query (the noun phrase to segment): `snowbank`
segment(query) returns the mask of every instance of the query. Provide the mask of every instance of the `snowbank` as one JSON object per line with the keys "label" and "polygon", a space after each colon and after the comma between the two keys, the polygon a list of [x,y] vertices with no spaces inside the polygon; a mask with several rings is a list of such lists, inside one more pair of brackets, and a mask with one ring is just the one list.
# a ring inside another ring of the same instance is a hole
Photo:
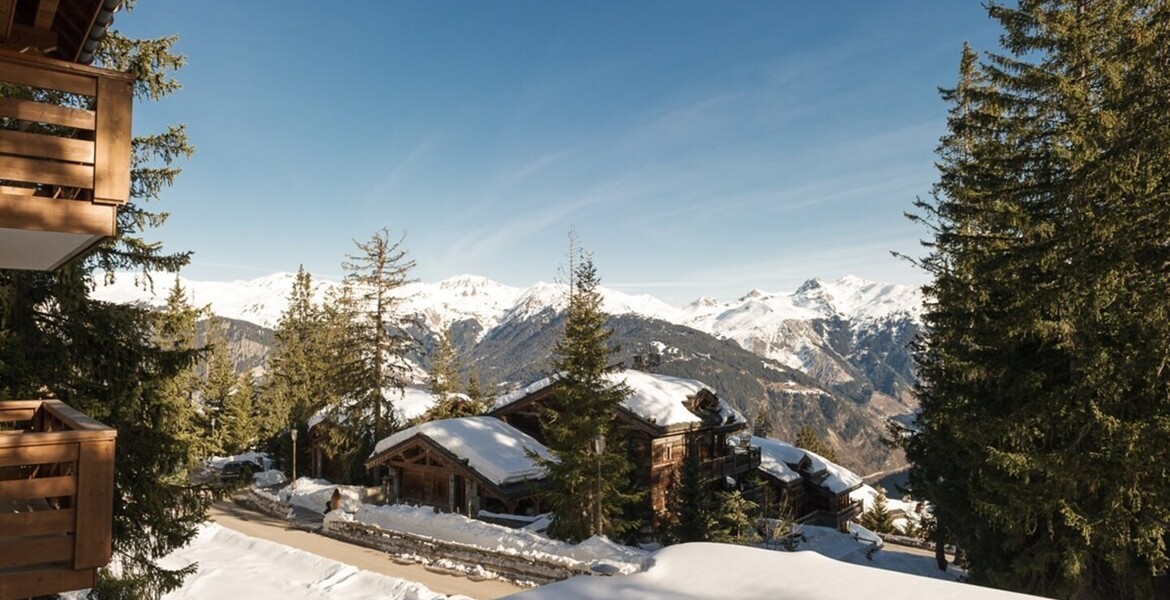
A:
{"label": "snowbank", "polygon": [[266,469],[272,468],[272,461],[268,454],[261,452],[249,451],[238,455],[223,457],[212,457],[205,462],[208,466],[217,471],[222,471],[223,467],[229,462],[242,461],[252,462]]}
{"label": "snowbank", "polygon": [[611,565],[617,572],[632,573],[638,569],[648,554],[644,551],[620,545],[601,537],[594,537],[575,545],[551,539],[529,530],[510,528],[472,519],[454,513],[435,513],[432,508],[400,505],[379,506],[361,505],[353,515],[329,513],[325,518],[326,525],[335,520],[350,520],[392,531],[407,533],[443,541],[460,543],[497,552],[538,560],[569,565],[577,563],[587,566],[602,564]]}
{"label": "snowbank", "polygon": [[211,523],[204,523],[194,540],[187,546],[175,551],[158,562],[163,568],[179,568],[198,562],[198,571],[187,578],[182,588],[162,597],[168,600],[219,598],[279,598],[283,600],[324,600],[336,598],[382,600],[437,600],[449,597],[434,592],[421,584],[357,569],[349,565],[277,543],[247,536]]}
{"label": "snowbank", "polygon": [[340,490],[342,498],[340,508],[344,511],[355,512],[361,505],[361,488],[357,486],[350,486],[334,484],[326,480],[303,477],[296,479],[295,486],[289,485],[279,490],[277,497],[279,501],[311,510],[318,513],[325,513],[326,507],[332,497],[334,490]]}
{"label": "snowbank", "polygon": [[253,475],[253,481],[256,486],[263,487],[268,487],[288,482],[284,473],[278,470],[267,470]]}
{"label": "snowbank", "polygon": [[830,559],[813,552],[778,552],[748,547],[707,543],[692,543],[671,546],[657,552],[647,562],[646,571],[624,577],[577,577],[510,596],[514,600],[672,600],[679,599],[696,600],[734,598],[742,600],[853,600],[880,595],[891,595],[903,600],[1023,600],[1035,597],[848,564]]}

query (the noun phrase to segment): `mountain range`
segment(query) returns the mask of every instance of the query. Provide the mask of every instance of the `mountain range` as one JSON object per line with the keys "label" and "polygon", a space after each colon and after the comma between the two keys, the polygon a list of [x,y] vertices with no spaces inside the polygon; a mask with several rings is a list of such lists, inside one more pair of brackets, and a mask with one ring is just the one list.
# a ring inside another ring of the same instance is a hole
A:
{"label": "mountain range", "polygon": [[[753,421],[768,413],[774,425],[773,436],[790,439],[801,426],[810,425],[834,446],[842,463],[862,473],[898,468],[904,461],[880,442],[887,419],[909,416],[917,408],[911,393],[914,377],[909,345],[921,330],[922,295],[918,289],[846,276],[831,283],[812,278],[793,292],[752,291],[735,300],[723,301],[705,297],[678,308],[647,295],[632,295],[601,288],[614,337],[621,350],[614,359],[664,373],[703,380]],[[564,285],[539,283],[526,288],[510,287],[482,277],[462,275],[434,283],[412,283],[400,289],[403,310],[416,316],[423,328],[416,332],[425,350],[413,359],[425,369],[429,362],[427,353],[440,331],[449,330],[466,374],[472,370],[501,393],[548,374],[550,350],[561,332],[561,311],[567,298]],[[196,306],[210,305],[212,313],[228,321],[234,359],[239,369],[265,367],[275,328],[292,289],[294,274],[281,273],[246,281],[212,282],[181,280]],[[136,283],[134,276],[123,274],[112,285],[97,288],[92,295],[101,300],[162,306],[174,276],[155,276],[153,292]],[[314,278],[314,296],[321,301],[340,283]]]}

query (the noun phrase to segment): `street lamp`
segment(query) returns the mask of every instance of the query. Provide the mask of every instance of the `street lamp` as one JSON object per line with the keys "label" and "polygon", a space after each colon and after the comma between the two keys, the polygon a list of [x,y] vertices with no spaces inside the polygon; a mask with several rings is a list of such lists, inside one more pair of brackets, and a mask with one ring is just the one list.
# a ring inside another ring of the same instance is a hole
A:
{"label": "street lamp", "polygon": [[297,478],[296,471],[296,446],[298,431],[294,425],[290,432],[292,443],[292,480],[291,489],[295,490]]}
{"label": "street lamp", "polygon": [[595,535],[603,535],[602,497],[602,483],[601,474],[602,456],[605,451],[605,438],[604,433],[598,433],[594,438],[592,442],[592,449],[597,457],[597,492],[595,498]]}

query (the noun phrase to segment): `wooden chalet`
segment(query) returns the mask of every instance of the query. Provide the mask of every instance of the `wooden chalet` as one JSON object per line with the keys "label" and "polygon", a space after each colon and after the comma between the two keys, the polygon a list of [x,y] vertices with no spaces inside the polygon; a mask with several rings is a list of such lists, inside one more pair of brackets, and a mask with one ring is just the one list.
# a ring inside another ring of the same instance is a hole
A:
{"label": "wooden chalet", "polygon": [[388,502],[427,505],[473,517],[484,511],[501,514],[533,515],[539,513],[540,505],[536,495],[545,476],[545,470],[533,460],[529,451],[547,459],[551,456],[546,448],[534,438],[493,417],[482,416],[449,419],[427,422],[402,430],[379,442],[366,463],[384,482]]}
{"label": "wooden chalet", "polygon": [[[115,233],[117,207],[130,199],[132,76],[89,66],[121,0],[0,0],[0,269],[53,270]],[[97,571],[111,559],[115,431],[55,400],[0,401],[0,600],[49,594],[95,586]]]}
{"label": "wooden chalet", "polygon": [[[657,527],[667,510],[671,489],[688,452],[698,453],[704,479],[711,484],[711,490],[736,488],[745,490],[752,485],[751,478],[760,463],[759,449],[739,442],[747,421],[703,383],[693,380],[624,369],[610,376],[615,381],[624,381],[633,391],[618,408],[614,417],[628,434],[628,448],[634,467],[636,485],[648,491],[645,506],[653,526]],[[557,387],[553,379],[545,379],[498,400],[490,413],[539,440],[544,440],[540,414],[544,409],[557,410]]]}
{"label": "wooden chalet", "polygon": [[765,483],[765,497],[770,507],[781,510],[797,522],[833,527],[846,532],[849,522],[857,518],[862,510],[862,503],[850,495],[862,485],[862,479],[852,472],[814,453],[777,440],[752,436],[751,444],[762,452],[759,472]]}

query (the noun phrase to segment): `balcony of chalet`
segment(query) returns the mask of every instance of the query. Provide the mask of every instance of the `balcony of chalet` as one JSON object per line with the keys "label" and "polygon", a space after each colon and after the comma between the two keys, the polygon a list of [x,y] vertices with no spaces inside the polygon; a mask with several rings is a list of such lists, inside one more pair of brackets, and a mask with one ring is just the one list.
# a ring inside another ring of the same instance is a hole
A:
{"label": "balcony of chalet", "polygon": [[94,586],[97,569],[107,564],[111,557],[112,513],[115,431],[57,400],[0,401],[0,598],[23,598]]}
{"label": "balcony of chalet", "polygon": [[128,200],[130,184],[132,75],[0,48],[0,268],[44,270],[55,269],[116,232],[116,209]]}

